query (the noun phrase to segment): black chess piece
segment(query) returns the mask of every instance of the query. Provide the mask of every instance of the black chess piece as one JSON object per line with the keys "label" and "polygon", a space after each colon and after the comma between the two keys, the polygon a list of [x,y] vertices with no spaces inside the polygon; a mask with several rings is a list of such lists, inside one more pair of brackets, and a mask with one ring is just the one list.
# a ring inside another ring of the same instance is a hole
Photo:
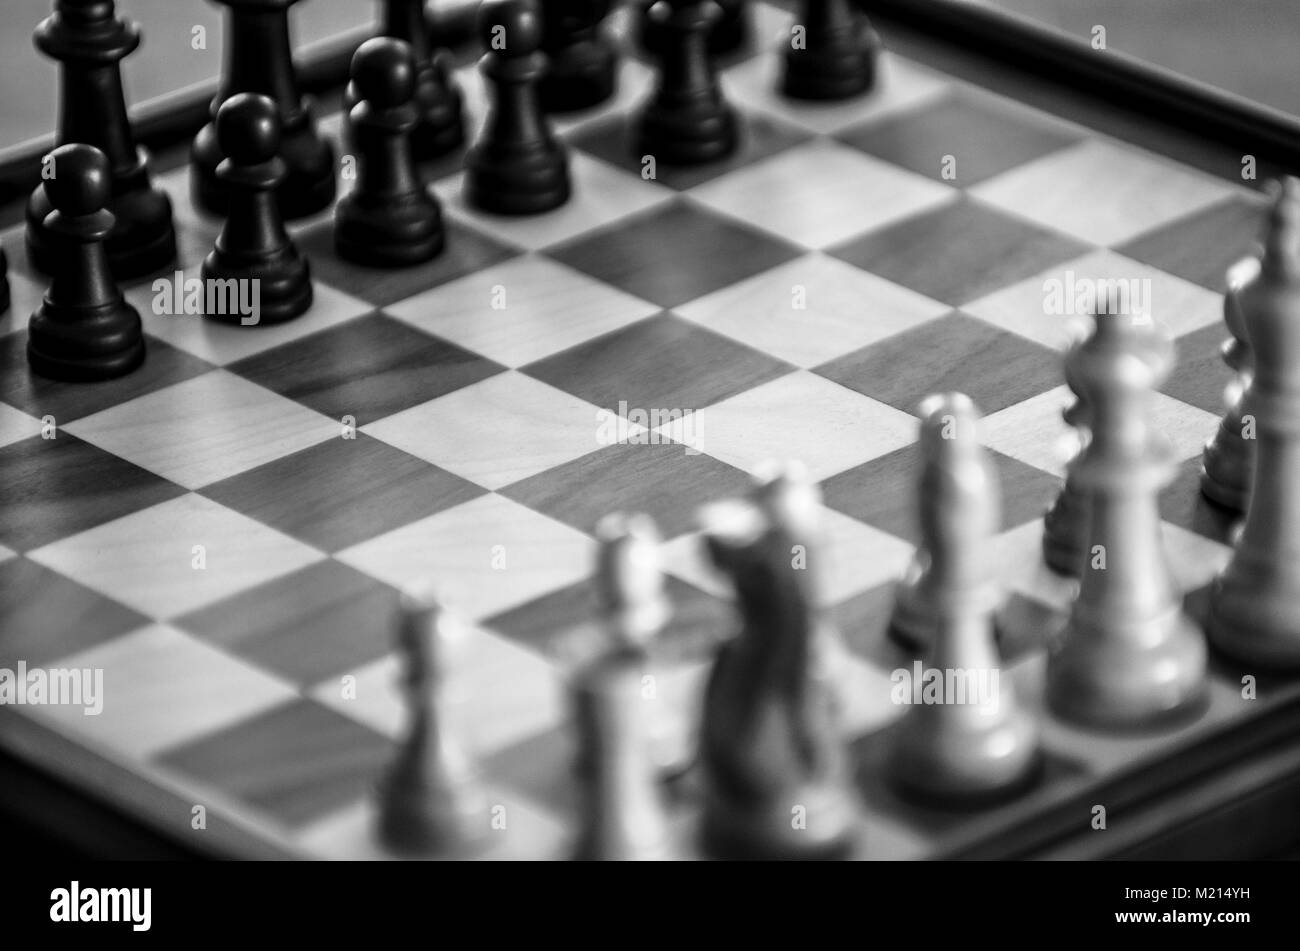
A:
{"label": "black chess piece", "polygon": [[617,86],[617,52],[600,27],[610,11],[610,0],[543,0],[544,29],[542,49],[547,56],[549,67],[539,83],[539,96],[544,108],[553,112],[574,111],[592,107],[613,97]]}
{"label": "black chess piece", "polygon": [[[114,275],[120,278],[138,277],[168,265],[175,258],[176,246],[171,203],[166,193],[152,184],[147,154],[136,145],[126,110],[119,62],[137,49],[142,39],[137,25],[116,15],[112,0],[56,0],[53,14],[41,22],[34,35],[38,49],[61,64],[59,143],[85,143],[100,149],[109,161],[112,178],[108,208],[116,222],[106,241],[106,252]],[[53,209],[40,186],[31,194],[26,212],[28,258],[36,268],[51,274],[57,254],[43,223]]]}
{"label": "black chess piece", "polygon": [[8,279],[8,263],[6,254],[2,246],[0,246],[0,314],[3,314],[8,308],[10,304],[10,289]]}
{"label": "black chess piece", "polygon": [[219,107],[229,98],[244,91],[270,97],[277,106],[281,127],[279,153],[286,166],[284,181],[275,192],[283,215],[287,220],[306,216],[326,208],[335,198],[335,157],[333,147],[318,134],[308,103],[300,96],[292,56],[288,19],[289,8],[300,0],[213,0],[227,8],[225,41],[226,57],[222,87],[212,103],[212,119],[196,136],[192,146],[194,200],[203,208],[219,216],[227,213],[229,196],[216,170],[224,157],[215,123]]}
{"label": "black chess piece", "polygon": [[410,137],[420,121],[414,101],[418,73],[411,47],[401,40],[378,36],[363,43],[352,59],[352,85],[360,100],[351,112],[351,124],[360,162],[357,187],[336,204],[334,237],[337,254],[348,260],[372,266],[404,266],[426,261],[437,255],[445,244],[440,206],[422,183],[415,165]]}
{"label": "black chess piece", "polygon": [[850,98],[869,89],[875,83],[877,58],[882,44],[865,16],[852,0],[805,0],[797,26],[803,33],[793,33],[785,52],[782,91],[786,96],[808,100],[838,100]]}
{"label": "black chess piece", "polygon": [[480,68],[489,82],[494,101],[482,136],[465,158],[465,186],[467,202],[478,209],[499,214],[518,215],[541,213],[565,204],[571,194],[567,150],[552,134],[537,97],[537,83],[546,69],[546,57],[540,50],[543,28],[537,0],[488,0],[480,7],[478,23],[486,50]]}
{"label": "black chess piece", "polygon": [[214,281],[255,281],[256,295],[241,294],[241,299],[257,301],[257,313],[205,313],[205,317],[247,325],[283,322],[303,314],[312,304],[313,292],[308,262],[298,252],[287,233],[274,194],[286,177],[285,163],[277,154],[281,139],[277,106],[268,97],[242,92],[225,101],[216,114],[216,137],[225,157],[216,171],[229,196],[229,213],[215,246],[202,263],[201,275],[205,288],[215,287]]}
{"label": "black chess piece", "polygon": [[111,273],[105,246],[114,224],[113,214],[106,209],[112,193],[112,168],[104,153],[90,145],[74,144],[57,147],[48,158],[53,175],[43,185],[53,210],[43,224],[61,249],[48,291],[29,322],[27,357],[35,374],[63,381],[97,381],[121,376],[137,368],[145,359],[145,345],[140,314],[125,300]]}
{"label": "black chess piece", "polygon": [[[463,98],[451,75],[449,59],[445,50],[435,50],[423,0],[384,0],[379,35],[400,40],[408,44],[414,58],[417,80],[415,99],[417,122],[411,136],[415,158],[419,161],[431,159],[459,148],[464,142]],[[344,106],[347,113],[361,100],[353,82],[345,89]]]}
{"label": "black chess piece", "polygon": [[654,92],[636,119],[634,146],[638,155],[652,155],[659,161],[671,164],[699,164],[723,158],[735,150],[738,140],[737,121],[734,111],[724,99],[706,44],[706,33],[719,15],[718,5],[712,0],[660,0],[649,11],[668,33],[660,51],[660,72]]}
{"label": "black chess piece", "polygon": [[1074,474],[1075,464],[1082,455],[1088,436],[1087,414],[1081,393],[1081,386],[1068,376],[1074,364],[1066,363],[1066,382],[1075,400],[1061,412],[1065,423],[1074,428],[1079,440],[1079,447],[1068,465],[1065,480],[1059,493],[1044,515],[1044,530],[1042,544],[1045,563],[1053,570],[1068,577],[1079,577],[1083,566],[1088,530],[1087,518],[1088,512],[1086,496]]}
{"label": "black chess piece", "polygon": [[[708,32],[707,49],[711,56],[725,56],[736,51],[745,45],[751,34],[748,0],[716,0],[722,12]],[[669,35],[661,22],[648,13],[656,0],[641,3],[638,35],[641,46],[647,52],[657,56],[661,51]]]}

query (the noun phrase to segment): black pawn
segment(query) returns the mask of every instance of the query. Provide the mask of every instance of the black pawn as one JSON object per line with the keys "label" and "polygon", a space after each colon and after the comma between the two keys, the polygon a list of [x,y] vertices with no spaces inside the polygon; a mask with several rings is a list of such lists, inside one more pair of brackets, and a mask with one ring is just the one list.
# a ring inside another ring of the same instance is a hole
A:
{"label": "black pawn", "polygon": [[281,143],[279,118],[275,103],[265,96],[245,92],[228,99],[218,110],[215,130],[219,145],[226,157],[217,168],[217,177],[229,195],[229,213],[213,250],[206,256],[200,272],[205,288],[212,288],[214,281],[256,281],[258,309],[255,314],[207,313],[209,318],[244,323],[278,323],[297,317],[311,306],[313,293],[308,262],[300,256],[284,228],[282,216],[275,200],[275,191],[286,178],[285,162],[277,155]]}
{"label": "black pawn", "polygon": [[807,100],[837,100],[850,98],[869,89],[875,80],[880,41],[865,16],[851,0],[805,0],[799,25],[805,29],[801,38],[792,34],[785,56],[782,92],[789,97]]}
{"label": "black pawn", "polygon": [[568,112],[592,107],[610,98],[615,93],[617,82],[617,56],[613,45],[601,30],[601,24],[610,11],[610,0],[543,0],[544,32],[542,48],[548,58],[549,68],[540,82],[539,93],[543,107],[552,112]]}
{"label": "black pawn", "polygon": [[49,288],[30,320],[27,355],[34,373],[62,381],[94,381],[115,378],[138,368],[146,355],[140,315],[124,298],[111,273],[105,243],[114,226],[114,215],[105,208],[111,196],[112,178],[109,159],[96,148],[81,143],[61,146],[51,153],[53,176],[44,182],[45,194],[54,209],[43,223],[61,251]]}
{"label": "black pawn", "polygon": [[[723,56],[736,51],[744,45],[750,34],[748,0],[717,0],[722,13],[708,33],[707,48],[710,55]],[[643,49],[657,55],[662,49],[668,34],[661,23],[648,13],[656,0],[650,0],[641,4],[639,39]]]}
{"label": "black pawn", "polygon": [[537,83],[546,70],[546,57],[540,50],[543,28],[537,0],[487,0],[479,10],[479,29],[487,50],[480,67],[489,83],[493,104],[480,140],[465,157],[465,186],[467,203],[482,210],[499,214],[518,215],[541,213],[563,205],[571,195],[567,151],[553,136],[537,97]]}
{"label": "black pawn", "polygon": [[352,85],[361,101],[351,110],[350,119],[359,156],[360,175],[356,189],[339,201],[335,213],[335,246],[340,258],[371,266],[404,266],[426,261],[439,254],[445,243],[440,207],[420,181],[412,152],[411,135],[419,120],[414,100],[417,82],[417,67],[410,47],[401,40],[382,37],[368,40],[357,50],[351,65]]}
{"label": "black pawn", "polygon": [[[38,25],[34,42],[43,53],[61,63],[59,143],[88,143],[104,152],[111,170],[111,194],[107,207],[116,221],[105,245],[112,272],[119,278],[136,277],[163,268],[175,258],[176,248],[171,203],[166,193],[152,185],[146,154],[136,146],[128,118],[120,72],[120,61],[137,49],[141,40],[137,25],[116,16],[114,4],[103,0],[56,0],[53,14]],[[58,254],[43,224],[52,208],[42,187],[31,194],[26,213],[28,257],[35,267],[50,274]]]}
{"label": "black pawn", "polygon": [[300,96],[292,57],[288,18],[289,8],[300,0],[214,0],[228,8],[225,33],[226,61],[221,89],[212,104],[213,119],[196,135],[192,148],[194,200],[203,208],[219,216],[227,213],[229,197],[217,170],[224,157],[216,127],[216,113],[227,99],[239,93],[258,93],[271,98],[277,107],[281,126],[279,153],[286,166],[285,180],[276,192],[282,215],[292,220],[324,209],[335,199],[335,158],[332,146],[318,134],[309,106]]}
{"label": "black pawn", "polygon": [[0,314],[3,314],[8,308],[10,304],[10,292],[8,278],[8,264],[6,255],[2,246],[0,246]]}
{"label": "black pawn", "polygon": [[668,33],[660,53],[660,74],[654,93],[637,120],[635,146],[638,154],[655,156],[656,160],[672,164],[699,164],[723,158],[735,150],[738,139],[736,115],[723,96],[706,45],[707,32],[720,15],[718,5],[712,0],[658,0],[649,13]]}
{"label": "black pawn", "polygon": [[[413,151],[417,161],[432,159],[460,147],[464,141],[463,99],[450,74],[447,55],[441,49],[435,53],[429,30],[423,0],[384,0],[379,36],[401,40],[409,45],[414,59],[417,81],[415,96],[417,124],[411,135]],[[362,97],[353,82],[345,89],[344,106],[349,114]]]}

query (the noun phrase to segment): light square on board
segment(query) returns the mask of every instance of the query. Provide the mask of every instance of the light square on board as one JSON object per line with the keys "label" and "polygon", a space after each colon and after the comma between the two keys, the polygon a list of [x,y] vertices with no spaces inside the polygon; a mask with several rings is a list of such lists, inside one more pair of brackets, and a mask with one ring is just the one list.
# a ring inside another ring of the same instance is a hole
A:
{"label": "light square on board", "polygon": [[747,390],[695,412],[688,428],[680,421],[667,423],[655,429],[735,467],[753,473],[768,460],[795,460],[805,465],[813,481],[820,481],[859,463],[895,450],[914,441],[917,423],[913,416],[809,372],[797,371]]}
{"label": "light square on board", "polygon": [[971,194],[996,207],[1097,245],[1114,245],[1234,195],[1234,188],[1168,159],[1155,157],[1132,148],[1098,140],[1089,140],[1003,173],[972,188]]}
{"label": "light square on board", "polygon": [[675,314],[799,367],[815,366],[947,313],[948,306],[831,257],[814,252],[673,309]]}
{"label": "light square on board", "polygon": [[[873,587],[900,577],[913,556],[914,544],[834,509],[824,508],[821,515],[822,546],[808,550],[808,570],[814,573],[815,591],[818,606],[830,607]],[[729,582],[709,561],[701,533],[691,532],[665,543],[663,561],[667,572],[717,597],[729,600],[735,596]]]}
{"label": "light square on board", "polygon": [[153,618],[164,619],[193,610],[321,559],[322,553],[206,498],[187,494],[31,551],[28,557]]}
{"label": "light square on board", "polygon": [[1131,301],[1140,300],[1158,327],[1175,338],[1209,325],[1222,323],[1222,298],[1207,289],[1108,250],[1101,250],[1058,263],[1035,275],[962,305],[962,310],[989,323],[1055,349],[1064,349],[1079,332],[1088,332],[1093,324],[1089,314],[1081,311],[1090,293],[1106,302],[1110,288],[1116,288]]}
{"label": "light square on board", "polygon": [[[558,672],[536,653],[474,625],[448,619],[447,668],[439,680],[440,716],[445,715],[445,727],[472,759],[488,755],[504,747],[567,722],[567,699]],[[409,720],[409,704],[403,692],[402,680],[406,673],[407,660],[398,651],[350,672],[356,677],[355,694],[344,697],[337,679],[325,681],[310,692],[317,701],[395,740],[400,737]]]}
{"label": "light square on board", "polygon": [[627,325],[655,313],[659,307],[600,282],[543,256],[527,255],[480,271],[385,308],[385,312],[415,327],[508,366],[518,367]]}
{"label": "light square on board", "polygon": [[152,625],[60,661],[62,667],[103,670],[103,712],[87,717],[79,706],[42,707],[42,715],[104,747],[141,759],[175,743],[233,724],[294,697],[294,689],[288,684],[167,625]]}
{"label": "light square on board", "polygon": [[66,428],[76,436],[190,489],[229,477],[341,434],[339,423],[224,370],[217,370],[74,422]]}
{"label": "light square on board", "polygon": [[482,211],[469,205],[464,196],[464,173],[442,180],[435,184],[434,191],[443,202],[447,214],[465,221],[478,230],[500,241],[530,250],[536,250],[572,239],[601,227],[648,210],[672,199],[672,193],[643,181],[576,150],[570,150],[570,171],[572,194],[568,201],[558,208],[536,215],[500,215]]}
{"label": "light square on board", "polygon": [[[327,283],[327,275],[313,274],[313,304],[301,317],[281,323],[244,326],[208,319],[200,315],[156,313],[154,306],[157,295],[150,284],[138,285],[127,292],[127,299],[140,311],[146,333],[212,363],[221,365],[261,352],[355,318],[373,309],[373,305],[349,295]],[[185,283],[199,278],[199,269],[195,267],[183,272]],[[171,309],[175,310],[174,291],[166,290]]]}
{"label": "light square on board", "polygon": [[554,589],[588,576],[594,563],[594,540],[578,531],[501,496],[486,495],[390,532],[336,554],[337,559],[398,588],[432,579],[450,609],[472,621],[495,614]]}
{"label": "light square on board", "polygon": [[42,429],[42,421],[3,403],[0,403],[0,448],[41,433]]}
{"label": "light square on board", "polygon": [[869,156],[847,146],[827,140],[818,140],[789,150],[687,192],[691,199],[713,210],[757,226],[772,234],[811,248],[822,248],[936,207],[957,197],[955,190]]}
{"label": "light square on board", "polygon": [[950,85],[949,81],[910,61],[884,50],[877,62],[877,85],[864,95],[845,102],[821,102],[794,100],[781,95],[778,90],[783,66],[779,52],[768,52],[752,58],[726,73],[733,100],[742,107],[775,115],[785,121],[814,133],[831,134],[849,126],[915,110],[940,97]]}
{"label": "light square on board", "polygon": [[[493,491],[600,449],[600,417],[596,406],[516,371],[509,371],[368,425],[363,432]],[[627,431],[628,427],[620,416],[612,419]]]}
{"label": "light square on board", "polygon": [[[1066,464],[1078,447],[1078,439],[1062,419],[1061,410],[1074,402],[1074,396],[1064,384],[987,416],[981,424],[982,442],[1000,452],[1058,476],[1064,477]],[[1199,456],[1206,441],[1219,425],[1217,416],[1161,393],[1153,395],[1151,423],[1154,430],[1168,439],[1177,461]]]}

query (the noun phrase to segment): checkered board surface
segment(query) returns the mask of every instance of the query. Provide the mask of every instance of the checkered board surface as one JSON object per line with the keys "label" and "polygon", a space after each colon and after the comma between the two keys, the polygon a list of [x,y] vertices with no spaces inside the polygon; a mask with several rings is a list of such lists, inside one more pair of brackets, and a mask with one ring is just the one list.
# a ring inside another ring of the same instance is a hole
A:
{"label": "checkered board surface", "polygon": [[[398,588],[432,578],[465,624],[449,686],[456,734],[478,761],[508,820],[491,853],[503,857],[563,856],[576,822],[564,670],[596,632],[589,586],[596,519],[613,509],[649,512],[661,528],[674,615],[656,655],[657,718],[670,754],[687,749],[711,649],[735,624],[725,589],[703,561],[693,518],[698,505],[746,492],[751,470],[770,457],[802,459],[825,493],[828,542],[822,601],[852,650],[847,730],[860,766],[866,858],[926,857],[989,840],[1127,770],[1158,761],[1261,709],[1288,685],[1262,686],[1260,701],[1241,700],[1238,669],[1218,667],[1210,707],[1196,723],[1162,734],[1121,737],[1082,732],[1043,716],[1049,768],[1041,786],[1002,808],[941,813],[900,801],[876,767],[902,708],[889,702],[889,671],[912,660],[884,638],[892,585],[913,552],[917,403],[930,391],[963,390],[979,404],[1004,494],[996,563],[1022,631],[1003,646],[1024,703],[1042,710],[1043,639],[1072,594],[1040,561],[1041,514],[1059,488],[1063,459],[1061,354],[1068,320],[1043,313],[1043,281],[1053,277],[1149,278],[1156,315],[1177,338],[1181,359],[1156,409],[1182,464],[1162,503],[1166,547],[1178,582],[1196,593],[1226,561],[1228,522],[1196,493],[1199,450],[1216,425],[1227,375],[1218,358],[1223,273],[1254,241],[1262,207],[1258,193],[1061,121],[888,54],[877,91],[848,105],[793,104],[774,94],[787,13],[758,5],[758,47],[727,62],[722,82],[746,122],[742,151],[717,166],[659,169],[646,181],[624,138],[630,108],[647,93],[651,69],[627,57],[616,102],[556,124],[571,150],[574,199],[558,211],[526,220],[486,217],[463,204],[457,156],[431,171],[450,226],[446,253],[427,267],[371,272],[335,258],[328,213],[291,226],[317,281],[313,310],[288,325],[250,329],[152,313],[148,281],[128,288],[150,334],[147,365],[122,381],[73,387],[34,379],[24,362],[25,326],[43,285],[25,264],[20,231],[6,232],[14,300],[0,330],[0,666],[103,668],[106,700],[98,718],[69,707],[0,707],[0,738],[33,720],[67,745],[66,770],[87,750],[167,795],[149,818],[189,836],[192,803],[279,849],[307,856],[375,856],[373,793],[404,727],[391,625]],[[597,411],[620,407],[696,410],[695,453],[661,432],[655,444],[597,442]],[[193,212],[185,167],[158,177],[174,197],[184,270],[193,277],[218,228]],[[475,127],[485,115],[481,76],[469,65],[457,74]],[[689,789],[672,806],[685,842],[693,812]],[[956,158],[955,180],[940,175],[945,155]],[[320,126],[337,138],[341,117],[328,115]]]}

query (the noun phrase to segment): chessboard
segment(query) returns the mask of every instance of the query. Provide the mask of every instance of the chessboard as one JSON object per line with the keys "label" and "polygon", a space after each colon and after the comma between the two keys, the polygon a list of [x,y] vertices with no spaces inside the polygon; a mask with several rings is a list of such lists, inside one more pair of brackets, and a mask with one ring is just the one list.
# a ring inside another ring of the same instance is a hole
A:
{"label": "chessboard", "polygon": [[[103,707],[0,705],[0,745],[198,850],[222,855],[387,858],[376,836],[376,792],[406,723],[393,623],[401,589],[431,581],[457,619],[460,643],[446,683],[451,730],[481,769],[502,823],[491,858],[565,858],[579,824],[569,683],[573,660],[602,636],[591,586],[597,520],[613,511],[646,513],[660,531],[672,613],[651,655],[664,762],[690,762],[703,684],[717,647],[738,625],[727,587],[706,561],[696,514],[704,504],[744,495],[766,459],[800,460],[824,496],[827,543],[821,605],[847,644],[845,732],[860,793],[863,859],[1119,854],[1193,814],[1184,792],[1277,737],[1300,704],[1300,683],[1214,657],[1209,703],[1195,720],[1150,733],[1113,734],[1073,727],[1044,710],[1044,645],[1061,624],[1075,587],[1042,563],[1043,514],[1060,489],[1068,450],[1062,356],[1075,315],[1044,312],[1049,283],[1136,278],[1149,286],[1155,317],[1177,342],[1178,363],[1156,399],[1157,423],[1176,448],[1179,476],[1161,498],[1162,535],[1173,574],[1194,609],[1229,556],[1232,519],[1199,495],[1200,454],[1224,410],[1223,275],[1257,240],[1267,203],[1256,183],[1209,173],[886,50],[874,90],[842,104],[794,102],[775,91],[792,13],[759,1],[752,6],[755,41],[722,60],[721,83],[743,119],[740,150],[720,163],[652,170],[628,147],[628,117],[649,92],[654,67],[629,39],[612,101],[552,120],[570,155],[573,197],[560,209],[530,217],[491,216],[466,204],[459,152],[424,167],[447,218],[446,250],[430,263],[399,270],[366,269],[336,256],[329,209],[288,225],[312,269],[314,304],[296,321],[250,328],[174,313],[154,274],[124,286],[143,319],[149,353],[142,369],[109,383],[54,383],[33,375],[25,359],[26,329],[46,282],[26,261],[21,225],[2,233],[12,298],[0,334],[0,667],[103,670]],[[929,393],[964,392],[976,403],[1003,494],[995,564],[1013,623],[1001,649],[1021,701],[1040,722],[1047,765],[1040,781],[1015,799],[981,808],[923,807],[900,796],[884,775],[884,754],[905,707],[890,701],[890,673],[915,659],[886,635],[896,584],[916,546],[918,405]],[[195,209],[184,150],[157,157],[156,178],[174,203],[179,277],[194,278],[221,225]],[[699,796],[687,775],[666,783],[681,857],[692,857]],[[487,110],[483,80],[469,54],[454,72],[474,131]],[[341,157],[348,153],[337,96],[316,117]],[[1096,805],[1107,807],[1107,831],[1094,828]],[[627,9],[612,20],[626,39]]]}

